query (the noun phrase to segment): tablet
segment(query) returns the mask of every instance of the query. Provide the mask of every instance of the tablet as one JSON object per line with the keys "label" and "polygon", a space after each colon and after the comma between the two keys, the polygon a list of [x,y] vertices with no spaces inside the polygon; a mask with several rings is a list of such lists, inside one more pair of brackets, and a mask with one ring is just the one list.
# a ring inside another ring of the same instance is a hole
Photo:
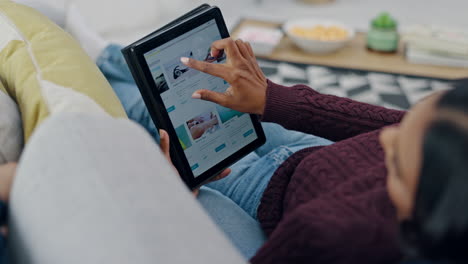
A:
{"label": "tablet", "polygon": [[181,57],[188,57],[212,63],[224,63],[226,59],[225,54],[217,58],[210,57],[210,48],[213,41],[230,37],[219,8],[207,5],[203,5],[122,50],[125,58],[156,127],[168,131],[171,143],[171,157],[174,165],[185,182],[192,189],[196,188],[209,180],[240,159],[260,146],[265,142],[265,136],[257,116],[240,112],[220,106],[211,102],[190,98],[193,92],[200,89],[208,89],[219,92],[224,92],[230,85],[224,80],[187,67],[179,61]]}

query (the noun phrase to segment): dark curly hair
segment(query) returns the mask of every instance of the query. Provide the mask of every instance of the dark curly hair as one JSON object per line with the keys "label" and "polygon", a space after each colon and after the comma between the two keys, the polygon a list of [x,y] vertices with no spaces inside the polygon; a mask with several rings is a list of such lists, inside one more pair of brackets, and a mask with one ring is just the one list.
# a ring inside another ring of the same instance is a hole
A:
{"label": "dark curly hair", "polygon": [[460,84],[455,88],[445,93],[438,102],[436,106],[436,113],[427,130],[423,142],[423,156],[422,167],[411,220],[401,223],[401,231],[403,250],[409,258],[422,259],[438,263],[468,263],[468,85]]}

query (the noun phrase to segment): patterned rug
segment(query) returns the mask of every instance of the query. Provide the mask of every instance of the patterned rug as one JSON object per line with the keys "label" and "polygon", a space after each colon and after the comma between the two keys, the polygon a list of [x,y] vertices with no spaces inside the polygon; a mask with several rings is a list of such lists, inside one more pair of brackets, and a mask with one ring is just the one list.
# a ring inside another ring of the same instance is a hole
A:
{"label": "patterned rug", "polygon": [[259,60],[259,64],[267,77],[272,81],[279,84],[290,86],[297,84],[306,84],[322,93],[351,98],[350,99],[394,109],[405,110],[418,101],[433,92],[452,88],[455,82],[447,80],[386,73],[327,67],[302,64],[281,62],[266,60]]}

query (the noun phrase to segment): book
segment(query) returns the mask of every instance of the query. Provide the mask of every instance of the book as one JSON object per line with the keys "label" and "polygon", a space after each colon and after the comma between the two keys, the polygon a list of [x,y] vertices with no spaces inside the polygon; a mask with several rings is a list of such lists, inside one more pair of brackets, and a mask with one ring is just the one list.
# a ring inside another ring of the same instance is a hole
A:
{"label": "book", "polygon": [[408,62],[418,64],[425,64],[441,66],[457,67],[461,67],[468,68],[468,56],[455,56],[452,54],[432,52],[422,49],[408,45],[406,49],[406,58]]}
{"label": "book", "polygon": [[416,25],[409,28],[403,35],[402,40],[408,45],[429,51],[432,53],[447,53],[456,56],[468,56],[468,31],[462,31],[464,30],[446,28],[435,26]]}

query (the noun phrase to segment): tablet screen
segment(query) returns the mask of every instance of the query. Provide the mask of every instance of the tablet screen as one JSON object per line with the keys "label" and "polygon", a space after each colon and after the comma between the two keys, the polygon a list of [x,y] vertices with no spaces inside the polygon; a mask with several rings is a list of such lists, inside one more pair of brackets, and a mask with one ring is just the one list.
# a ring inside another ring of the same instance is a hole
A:
{"label": "tablet screen", "polygon": [[258,138],[249,114],[241,113],[218,105],[213,103],[191,98],[192,93],[199,89],[208,89],[219,92],[223,92],[230,86],[227,82],[220,78],[209,75],[187,67],[179,61],[181,57],[190,57],[195,59],[212,63],[222,63],[226,60],[225,56],[213,59],[210,55],[210,47],[213,42],[221,38],[215,19],[213,19],[190,31],[144,54],[144,57],[153,77],[157,91],[161,96],[162,100],[177,134],[180,143],[195,177],[200,175]]}

